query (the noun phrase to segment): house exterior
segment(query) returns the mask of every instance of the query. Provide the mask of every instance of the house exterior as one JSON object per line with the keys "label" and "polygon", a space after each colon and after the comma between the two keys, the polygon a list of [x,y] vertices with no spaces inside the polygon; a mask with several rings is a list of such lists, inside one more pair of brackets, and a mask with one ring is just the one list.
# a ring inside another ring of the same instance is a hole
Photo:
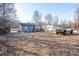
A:
{"label": "house exterior", "polygon": [[10,32],[13,33],[18,33],[19,32],[19,28],[10,28]]}
{"label": "house exterior", "polygon": [[35,32],[42,31],[42,29],[40,25],[33,23],[20,23],[20,27],[19,27],[21,32]]}
{"label": "house exterior", "polygon": [[45,25],[43,26],[42,26],[45,32],[46,31],[52,31],[53,29],[53,25]]}
{"label": "house exterior", "polygon": [[18,33],[20,31],[19,24],[18,26],[14,25],[16,26],[11,26],[10,29],[10,33]]}
{"label": "house exterior", "polygon": [[42,24],[32,23],[20,23],[19,28],[21,33],[22,32],[35,32],[48,31],[54,31],[55,30],[53,25],[46,24]]}
{"label": "house exterior", "polygon": [[52,24],[45,24],[41,27],[45,30],[43,31],[55,31],[56,30],[56,26],[55,26]]}

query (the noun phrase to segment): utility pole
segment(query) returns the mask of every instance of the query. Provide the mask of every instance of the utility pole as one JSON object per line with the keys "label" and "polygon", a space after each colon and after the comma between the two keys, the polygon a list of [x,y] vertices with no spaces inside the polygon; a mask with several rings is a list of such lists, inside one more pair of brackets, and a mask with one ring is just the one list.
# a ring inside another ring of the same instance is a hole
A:
{"label": "utility pole", "polygon": [[78,25],[79,21],[79,6],[76,10],[75,15],[75,26],[78,31],[79,28],[79,23]]}

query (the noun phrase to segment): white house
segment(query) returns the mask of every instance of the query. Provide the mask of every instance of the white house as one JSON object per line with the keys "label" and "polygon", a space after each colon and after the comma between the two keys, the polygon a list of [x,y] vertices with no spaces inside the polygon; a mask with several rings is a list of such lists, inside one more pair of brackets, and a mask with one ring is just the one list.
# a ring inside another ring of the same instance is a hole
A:
{"label": "white house", "polygon": [[54,26],[53,25],[49,25],[47,24],[43,26],[42,26],[45,32],[46,31],[53,31],[54,30]]}

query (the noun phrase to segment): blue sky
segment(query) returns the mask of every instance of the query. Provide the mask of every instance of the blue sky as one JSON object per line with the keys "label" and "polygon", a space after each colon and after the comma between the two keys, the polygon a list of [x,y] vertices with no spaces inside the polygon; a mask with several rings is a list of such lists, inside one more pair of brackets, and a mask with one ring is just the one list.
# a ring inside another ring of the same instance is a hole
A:
{"label": "blue sky", "polygon": [[15,5],[17,12],[18,17],[21,22],[28,22],[32,20],[32,17],[35,10],[38,10],[42,15],[42,20],[44,20],[44,16],[48,14],[52,14],[53,18],[56,16],[60,17],[59,18],[59,20],[63,20],[66,19],[67,20],[71,20],[72,21],[73,20],[75,16],[74,17],[75,13],[75,10],[78,6],[79,8],[79,4],[67,3],[16,3]]}

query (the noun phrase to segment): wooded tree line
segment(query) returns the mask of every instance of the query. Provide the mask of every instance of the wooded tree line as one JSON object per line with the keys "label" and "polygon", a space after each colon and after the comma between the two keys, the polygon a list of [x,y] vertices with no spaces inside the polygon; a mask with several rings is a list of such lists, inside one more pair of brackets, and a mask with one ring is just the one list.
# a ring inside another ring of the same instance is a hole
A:
{"label": "wooded tree line", "polygon": [[44,16],[44,19],[46,20],[42,21],[42,14],[37,10],[36,10],[33,15],[33,21],[36,23],[45,23],[51,25],[51,24],[56,25],[58,24],[59,20],[58,16],[55,16],[55,18],[53,18],[52,14],[48,14]]}
{"label": "wooded tree line", "polygon": [[13,3],[0,3],[0,33],[5,33],[9,32],[11,27],[17,27],[19,22],[17,19],[18,19],[16,13],[15,4]]}
{"label": "wooded tree line", "polygon": [[[36,23],[42,23],[50,24],[56,26],[57,26],[60,20],[59,20],[58,16],[53,17],[52,14],[48,14],[44,16],[44,20],[45,18],[44,22],[42,22],[41,17],[42,19],[42,14],[37,10],[36,10],[33,15],[33,21]],[[66,24],[69,26],[70,26],[70,28],[75,30],[79,30],[79,8],[77,8],[77,13],[76,11],[77,17],[78,18],[73,19],[74,21],[73,23],[71,19],[71,21],[65,20],[60,22],[60,24],[63,24],[61,25]],[[74,13],[75,13],[75,12],[74,11]]]}

